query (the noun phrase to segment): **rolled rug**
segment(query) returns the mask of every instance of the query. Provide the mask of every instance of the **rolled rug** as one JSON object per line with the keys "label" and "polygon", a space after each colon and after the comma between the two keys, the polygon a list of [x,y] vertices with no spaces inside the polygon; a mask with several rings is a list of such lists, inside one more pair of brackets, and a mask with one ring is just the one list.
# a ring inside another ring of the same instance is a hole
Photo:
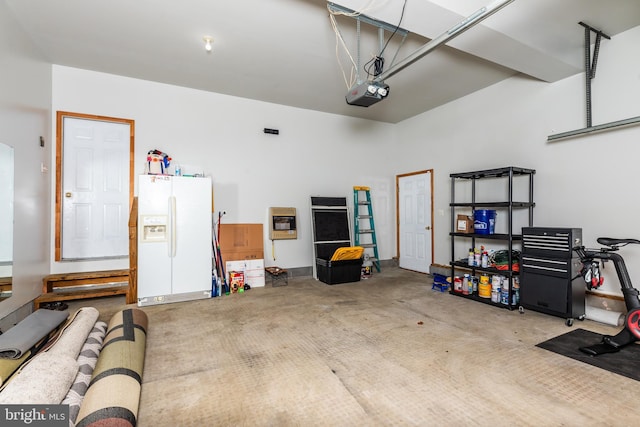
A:
{"label": "rolled rug", "polygon": [[25,363],[36,353],[30,350],[23,353],[21,357],[17,359],[0,359],[0,387],[5,384],[8,379]]}
{"label": "rolled rug", "polygon": [[58,404],[63,400],[72,384],[78,369],[78,362],[73,358],[66,356],[59,356],[54,354],[42,353],[30,360],[29,364],[22,369],[19,375],[12,379],[0,393],[0,404]]}
{"label": "rolled rug", "polygon": [[[5,387],[6,382],[34,356],[43,351],[52,351],[60,355],[66,355],[72,358],[77,358],[80,347],[85,340],[90,330],[97,320],[99,313],[94,307],[85,307],[80,309],[73,315],[68,317],[67,322],[61,324],[42,338],[27,351],[21,351],[21,356],[18,358],[0,358],[0,390]],[[56,345],[57,349],[53,350]]]}
{"label": "rolled rug", "polygon": [[60,333],[46,350],[47,352],[61,356],[67,356],[76,360],[83,345],[98,319],[99,313],[97,309],[93,307],[82,307],[75,312],[73,316],[70,317],[68,322],[63,327]]}
{"label": "rolled rug", "polygon": [[18,359],[51,332],[60,326],[68,318],[68,311],[57,311],[40,309],[26,317],[26,318],[0,336],[0,358],[14,359]]}
{"label": "rolled rug", "polygon": [[99,355],[101,350],[107,327],[106,322],[98,321],[95,325],[84,344],[77,359],[79,366],[78,372],[74,381],[62,404],[69,404],[69,417],[70,425],[74,426],[83,400]]}
{"label": "rolled rug", "polygon": [[[66,395],[78,371],[78,355],[90,332],[97,320],[99,313],[94,307],[83,307],[73,314],[57,335],[44,345],[45,349],[23,364],[17,371],[9,383],[3,385],[0,395],[0,403],[59,404]],[[14,359],[1,359],[7,361]],[[30,354],[28,350],[25,355]]]}
{"label": "rolled rug", "polygon": [[121,310],[111,318],[99,357],[89,386],[81,405],[77,420],[76,427],[95,427],[109,425],[116,425],[120,427],[136,425],[138,412],[146,345],[146,333],[148,325],[148,319],[145,312],[137,308]]}
{"label": "rolled rug", "polygon": [[32,348],[27,351],[23,352],[21,357],[17,359],[0,358],[0,391],[17,371],[33,357],[48,345],[49,341],[59,333],[59,328],[52,331],[39,342],[35,344]]}

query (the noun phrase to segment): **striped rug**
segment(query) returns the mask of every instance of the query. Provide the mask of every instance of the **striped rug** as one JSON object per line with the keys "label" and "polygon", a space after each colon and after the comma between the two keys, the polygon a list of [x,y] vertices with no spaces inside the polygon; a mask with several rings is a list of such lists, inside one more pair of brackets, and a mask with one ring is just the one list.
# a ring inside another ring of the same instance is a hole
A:
{"label": "striped rug", "polygon": [[77,359],[79,367],[75,380],[62,403],[69,405],[69,416],[70,426],[75,425],[82,401],[83,400],[99,355],[101,350],[106,331],[107,326],[106,322],[98,321],[92,329],[83,346]]}
{"label": "striped rug", "polygon": [[135,426],[137,417],[146,346],[146,334],[148,323],[147,315],[141,310],[136,308],[121,310],[111,318],[104,341],[102,350],[84,399],[81,405],[76,426],[80,427],[112,425],[123,427],[128,425]]}

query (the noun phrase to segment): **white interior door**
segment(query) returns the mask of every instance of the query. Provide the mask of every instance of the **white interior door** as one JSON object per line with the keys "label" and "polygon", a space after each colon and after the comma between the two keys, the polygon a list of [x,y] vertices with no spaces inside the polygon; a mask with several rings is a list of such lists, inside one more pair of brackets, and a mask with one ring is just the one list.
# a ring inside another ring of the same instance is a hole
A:
{"label": "white interior door", "polygon": [[427,171],[397,176],[398,200],[398,213],[399,267],[425,273],[429,273],[429,267],[433,261],[432,224],[432,171]]}
{"label": "white interior door", "polygon": [[78,259],[120,257],[128,257],[128,230],[131,124],[127,123],[96,120],[86,118],[62,117],[62,133],[61,230],[61,259]]}

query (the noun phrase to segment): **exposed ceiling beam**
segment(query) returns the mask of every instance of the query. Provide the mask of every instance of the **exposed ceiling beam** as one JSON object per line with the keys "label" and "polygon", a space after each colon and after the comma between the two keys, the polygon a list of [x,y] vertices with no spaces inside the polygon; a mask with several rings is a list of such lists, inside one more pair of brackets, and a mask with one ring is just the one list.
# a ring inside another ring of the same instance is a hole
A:
{"label": "exposed ceiling beam", "polygon": [[374,80],[381,81],[394,75],[423,57],[439,46],[446,43],[481,22],[515,0],[498,0],[478,10],[451,28],[430,41],[404,59],[395,64],[377,76]]}
{"label": "exposed ceiling beam", "polygon": [[[546,82],[553,82],[582,72],[582,63],[578,61],[574,64],[568,63],[561,59],[545,53],[533,46],[519,41],[503,33],[492,28],[491,22],[500,18],[499,14],[492,19],[475,26],[472,32],[448,42],[447,46],[475,56]],[[428,39],[433,40],[441,36],[443,30],[463,21],[464,16],[430,1],[416,1],[407,3],[407,9],[402,24],[405,29]],[[399,18],[398,3],[388,2],[383,6],[367,11],[368,15],[373,18],[391,23],[397,22]],[[342,6],[355,10],[361,10],[369,2],[365,0],[339,0]]]}

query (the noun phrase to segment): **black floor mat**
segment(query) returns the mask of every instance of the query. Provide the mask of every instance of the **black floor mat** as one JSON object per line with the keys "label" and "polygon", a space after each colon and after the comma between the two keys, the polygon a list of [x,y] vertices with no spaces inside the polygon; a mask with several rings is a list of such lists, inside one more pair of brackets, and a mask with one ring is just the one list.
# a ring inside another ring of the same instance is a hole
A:
{"label": "black floor mat", "polygon": [[602,335],[593,332],[578,328],[569,332],[538,344],[536,346],[559,354],[606,370],[632,379],[640,381],[640,345],[636,344],[631,344],[614,353],[602,354],[598,356],[591,356],[580,351],[579,348],[600,343],[602,339]]}

